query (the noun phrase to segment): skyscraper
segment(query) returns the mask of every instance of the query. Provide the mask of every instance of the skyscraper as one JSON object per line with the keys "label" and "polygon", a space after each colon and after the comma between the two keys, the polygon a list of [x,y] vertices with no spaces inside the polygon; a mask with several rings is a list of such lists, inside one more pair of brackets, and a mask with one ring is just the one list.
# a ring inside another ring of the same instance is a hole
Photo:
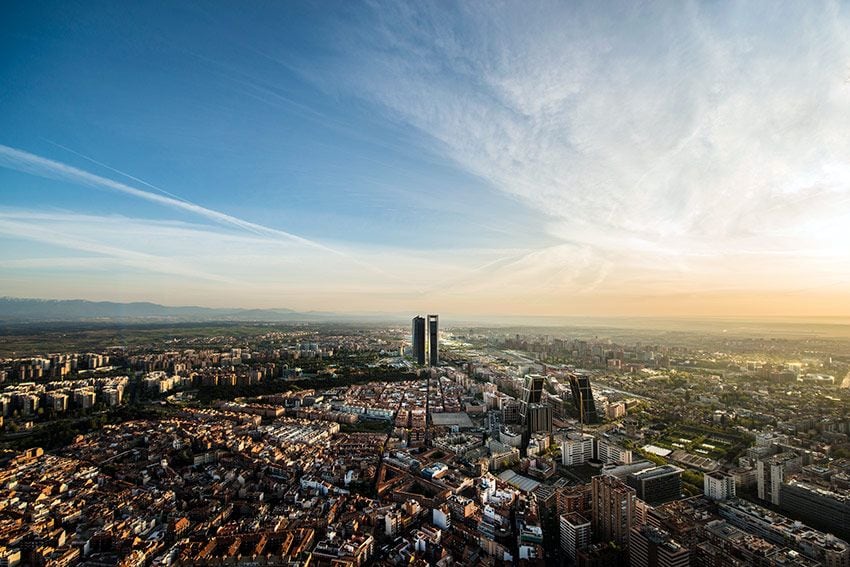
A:
{"label": "skyscraper", "polygon": [[527,425],[529,434],[542,431],[552,434],[552,409],[550,406],[541,404],[532,404],[528,406],[528,412]]}
{"label": "skyscraper", "polygon": [[581,422],[587,424],[598,423],[599,420],[595,405],[589,376],[584,375],[570,374],[570,386],[574,404],[580,415]]}
{"label": "skyscraper", "polygon": [[439,362],[438,331],[438,315],[430,314],[428,317],[429,341],[429,364],[432,366],[438,366]]}
{"label": "skyscraper", "polygon": [[528,424],[527,420],[529,415],[529,406],[533,404],[539,404],[541,400],[544,380],[544,376],[529,374],[524,377],[524,382],[520,400],[520,419],[523,426]]}
{"label": "skyscraper", "polygon": [[413,356],[418,365],[424,365],[426,360],[426,353],[425,344],[426,340],[425,329],[425,317],[417,316],[412,319],[412,340]]}
{"label": "skyscraper", "polygon": [[593,533],[599,541],[614,542],[619,545],[623,545],[627,543],[634,513],[635,499],[635,490],[613,476],[601,475],[592,478],[591,486],[592,492],[592,519]]}
{"label": "skyscraper", "polygon": [[[533,427],[536,425],[531,422],[533,408],[541,407],[540,403],[541,399],[544,380],[544,376],[528,374],[524,378],[524,382],[520,402],[520,413],[519,417],[523,432],[522,441],[522,445],[523,451],[527,447]],[[535,411],[535,414],[540,416],[543,420],[547,416]],[[548,414],[549,423],[551,423],[551,409]],[[551,432],[551,425],[547,428]]]}

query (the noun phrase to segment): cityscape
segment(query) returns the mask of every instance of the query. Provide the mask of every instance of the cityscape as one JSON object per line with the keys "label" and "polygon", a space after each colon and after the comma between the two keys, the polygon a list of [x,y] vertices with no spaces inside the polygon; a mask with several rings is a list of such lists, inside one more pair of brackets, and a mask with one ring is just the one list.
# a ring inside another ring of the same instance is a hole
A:
{"label": "cityscape", "polygon": [[[2,443],[0,478],[0,556],[6,565],[584,565],[850,565],[850,338],[672,333],[619,329],[634,342],[594,336],[600,329],[583,329],[577,337],[555,328],[441,326],[433,313],[405,325],[231,323],[218,327],[130,326],[118,331],[135,346],[115,344],[96,350],[17,354],[0,352]],[[35,338],[57,348],[70,340],[64,332]]]}
{"label": "cityscape", "polygon": [[850,567],[850,0],[549,1],[249,0],[8,0],[0,3],[0,567]]}

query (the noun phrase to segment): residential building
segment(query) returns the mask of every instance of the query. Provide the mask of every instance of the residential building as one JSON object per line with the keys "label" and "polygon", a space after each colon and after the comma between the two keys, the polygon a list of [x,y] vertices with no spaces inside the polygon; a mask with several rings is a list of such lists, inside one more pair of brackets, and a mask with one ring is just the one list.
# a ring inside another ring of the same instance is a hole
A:
{"label": "residential building", "polygon": [[730,498],[734,498],[736,494],[735,478],[730,474],[720,471],[715,471],[704,474],[703,478],[704,482],[704,492],[705,496],[713,500],[726,500]]}
{"label": "residential building", "polygon": [[571,513],[560,516],[560,543],[561,549],[571,562],[575,562],[578,550],[590,545],[591,541],[591,522],[579,513]]}
{"label": "residential building", "polygon": [[632,525],[635,503],[635,490],[614,477],[601,475],[593,477],[591,484],[592,496],[591,502],[592,508],[592,525],[595,538],[601,541],[612,542],[621,545],[628,543],[629,531]]}

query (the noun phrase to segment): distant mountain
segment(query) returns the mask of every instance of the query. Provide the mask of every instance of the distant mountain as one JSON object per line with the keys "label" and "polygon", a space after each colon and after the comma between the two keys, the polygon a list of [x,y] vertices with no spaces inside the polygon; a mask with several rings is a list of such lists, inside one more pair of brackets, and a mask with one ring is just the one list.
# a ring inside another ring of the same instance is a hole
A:
{"label": "distant mountain", "polygon": [[3,297],[0,300],[0,321],[15,322],[80,321],[112,320],[155,321],[260,321],[268,322],[321,321],[350,318],[331,313],[315,312],[298,312],[288,309],[256,309],[212,308],[192,306],[183,306],[171,307],[148,302],[119,303],[113,302],[95,302],[83,300],[50,300]]}

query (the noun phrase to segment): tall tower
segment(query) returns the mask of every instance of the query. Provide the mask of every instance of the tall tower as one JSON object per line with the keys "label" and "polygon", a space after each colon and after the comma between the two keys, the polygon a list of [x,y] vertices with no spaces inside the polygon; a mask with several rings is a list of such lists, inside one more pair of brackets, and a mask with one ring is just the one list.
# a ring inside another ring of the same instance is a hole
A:
{"label": "tall tower", "polygon": [[601,541],[610,541],[622,545],[627,543],[634,513],[635,499],[635,490],[613,476],[600,475],[592,478],[591,486],[592,492],[592,525],[594,535]]}
{"label": "tall tower", "polygon": [[425,345],[426,341],[425,318],[420,316],[415,316],[412,321],[412,341],[413,355],[418,365],[424,365],[426,360],[426,352]]}
{"label": "tall tower", "polygon": [[429,364],[432,366],[438,366],[439,362],[438,330],[438,315],[430,314],[428,318],[429,346]]}
{"label": "tall tower", "polygon": [[524,378],[523,388],[520,403],[520,417],[522,425],[527,425],[527,418],[529,414],[529,406],[533,404],[539,404],[541,400],[544,380],[544,376],[533,374],[527,374]]}
{"label": "tall tower", "polygon": [[[522,444],[523,456],[530,439],[530,435],[533,430],[531,419],[532,409],[539,406],[542,396],[543,384],[545,380],[543,376],[534,374],[529,374],[524,377],[523,388],[520,401],[520,409],[519,413],[520,423],[523,429],[522,440]],[[551,410],[548,415],[549,422],[551,425]]]}
{"label": "tall tower", "polygon": [[580,419],[581,423],[586,424],[598,423],[599,420],[594,400],[589,375],[571,374],[569,377],[571,390],[573,401],[580,415]]}

